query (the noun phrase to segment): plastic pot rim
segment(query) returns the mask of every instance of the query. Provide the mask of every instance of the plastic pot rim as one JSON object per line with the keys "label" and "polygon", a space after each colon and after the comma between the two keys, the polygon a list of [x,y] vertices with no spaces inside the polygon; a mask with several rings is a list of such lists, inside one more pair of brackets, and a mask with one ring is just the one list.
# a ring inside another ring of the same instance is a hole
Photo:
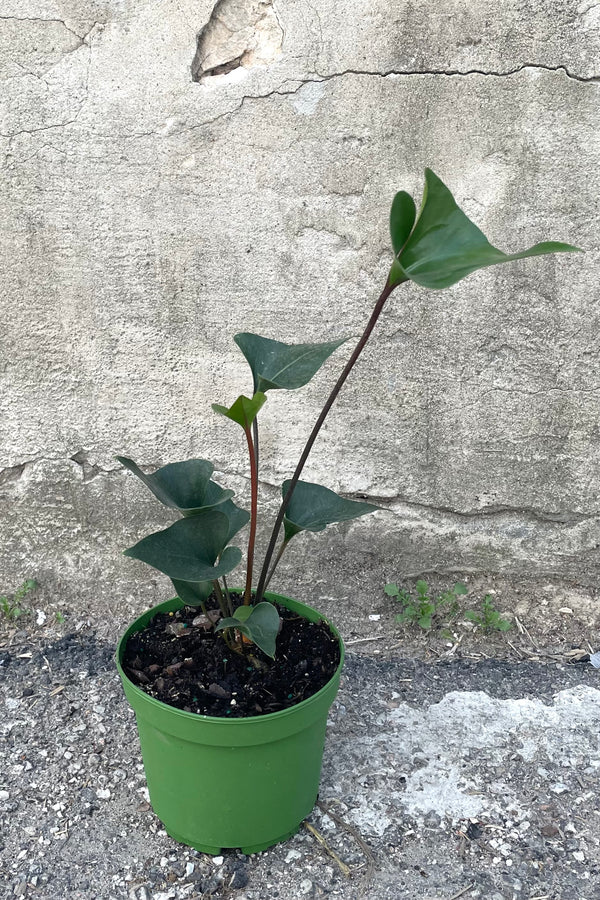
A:
{"label": "plastic pot rim", "polygon": [[[300,709],[306,710],[312,705],[318,703],[323,695],[331,688],[331,683],[340,675],[344,662],[345,652],[344,643],[338,630],[330,620],[314,608],[286,596],[267,591],[264,596],[267,600],[279,603],[287,608],[295,608],[302,614],[304,609],[316,617],[303,616],[311,621],[324,621],[338,642],[340,653],[340,659],[335,671],[327,682],[319,691],[302,701],[286,709],[275,712],[231,719],[226,717],[209,716],[179,709],[153,697],[133,683],[122,667],[121,662],[128,639],[134,634],[142,630],[156,614],[183,608],[187,605],[177,597],[160,603],[141,614],[128,626],[119,639],[115,655],[116,666],[121,679],[127,682],[128,689],[141,702],[158,709],[168,710],[170,714],[191,722],[200,721],[240,728],[254,726],[259,722],[281,720],[295,714]],[[236,593],[241,592],[238,587],[229,589]]]}

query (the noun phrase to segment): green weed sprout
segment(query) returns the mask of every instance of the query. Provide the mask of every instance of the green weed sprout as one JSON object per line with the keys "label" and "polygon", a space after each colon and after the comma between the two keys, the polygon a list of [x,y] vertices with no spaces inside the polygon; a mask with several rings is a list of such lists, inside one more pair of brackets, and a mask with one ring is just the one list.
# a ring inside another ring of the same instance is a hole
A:
{"label": "green weed sprout", "polygon": [[26,579],[14,593],[12,598],[4,595],[0,597],[0,610],[7,619],[14,621],[29,611],[22,606],[22,602],[28,594],[34,590],[37,586],[37,582],[33,579]]}
{"label": "green weed sprout", "polygon": [[470,610],[465,613],[465,618],[481,628],[484,632],[489,633],[495,631],[505,632],[511,629],[512,623],[502,617],[500,613],[496,608],[493,602],[491,595],[487,594],[482,601],[480,611],[474,611]]}

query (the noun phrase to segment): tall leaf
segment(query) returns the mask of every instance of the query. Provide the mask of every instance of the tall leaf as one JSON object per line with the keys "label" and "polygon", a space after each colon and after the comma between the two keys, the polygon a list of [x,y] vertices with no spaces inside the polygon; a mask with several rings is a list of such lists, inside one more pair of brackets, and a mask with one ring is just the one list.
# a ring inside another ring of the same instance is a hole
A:
{"label": "tall leaf", "polygon": [[[194,582],[212,581],[228,573],[237,566],[241,559],[241,552],[238,548],[225,546],[231,529],[229,517],[215,508],[204,511],[194,516],[181,519],[166,529],[152,534],[143,539],[134,546],[125,551],[125,555],[145,562],[167,575],[172,579]],[[219,562],[215,565],[215,561],[220,556]]]}
{"label": "tall leaf", "polygon": [[233,337],[251,367],[254,383],[254,390],[264,392],[270,389],[297,389],[308,383],[325,361],[347,338],[324,343],[288,344],[266,338],[251,333],[238,333]]}
{"label": "tall leaf", "polygon": [[[296,534],[304,530],[315,532],[324,530],[327,525],[353,519],[380,509],[380,507],[365,502],[348,500],[321,485],[298,481],[288,505],[284,519],[284,533],[286,542]],[[287,480],[282,484],[282,497],[286,495],[291,481]]]}
{"label": "tall leaf", "polygon": [[128,458],[118,456],[118,460],[144,483],[160,501],[168,507],[177,509],[185,516],[195,515],[202,510],[222,504],[234,495],[233,491],[224,489],[210,479],[215,468],[208,460],[194,459],[165,465],[150,475],[145,474],[134,461]]}
{"label": "tall leaf", "polygon": [[[430,169],[425,169],[425,185],[421,209],[414,226],[402,249],[396,249],[403,234],[402,226],[393,221],[391,225],[393,246],[396,255],[390,275],[393,282],[409,279],[426,288],[441,289],[452,285],[478,269],[519,259],[553,253],[579,251],[577,247],[564,243],[550,241],[539,243],[526,250],[512,254],[507,254],[492,246],[484,235],[457,205],[451,192]],[[403,222],[405,228],[409,218],[406,213]]]}
{"label": "tall leaf", "polygon": [[230,408],[217,404],[212,404],[212,409],[219,414],[225,416],[238,424],[246,430],[251,426],[259,411],[266,401],[267,398],[263,392],[257,391],[251,399],[241,394],[234,402]]}

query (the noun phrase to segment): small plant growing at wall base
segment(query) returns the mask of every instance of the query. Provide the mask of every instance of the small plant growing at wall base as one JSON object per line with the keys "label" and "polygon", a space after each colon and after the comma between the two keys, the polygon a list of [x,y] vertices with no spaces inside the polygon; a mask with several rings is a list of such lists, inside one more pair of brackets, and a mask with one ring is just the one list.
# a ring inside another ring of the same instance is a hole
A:
{"label": "small plant growing at wall base", "polygon": [[500,613],[496,608],[491,595],[487,594],[481,602],[479,611],[469,610],[464,613],[464,618],[480,627],[484,632],[489,633],[494,631],[505,632],[511,629],[512,623],[508,620],[503,618]]}
{"label": "small plant growing at wall base", "polygon": [[401,612],[394,617],[397,623],[405,625],[416,625],[425,630],[430,630],[435,620],[441,625],[442,620],[447,624],[459,611],[458,597],[467,594],[467,589],[464,584],[458,583],[448,590],[437,596],[432,594],[426,581],[421,579],[415,583],[415,594],[392,583],[386,585],[384,589],[386,594],[396,600],[401,605]]}
{"label": "small plant growing at wall base", "polygon": [[5,618],[9,620],[16,620],[30,611],[21,605],[23,601],[37,586],[37,582],[33,579],[26,579],[20,586],[11,597],[4,595],[0,596],[0,611]]}

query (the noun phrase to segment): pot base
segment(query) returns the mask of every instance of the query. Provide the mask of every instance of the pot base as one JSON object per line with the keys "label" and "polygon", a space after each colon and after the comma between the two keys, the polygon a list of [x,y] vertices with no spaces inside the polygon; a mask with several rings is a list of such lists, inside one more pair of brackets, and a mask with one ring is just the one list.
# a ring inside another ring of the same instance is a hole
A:
{"label": "pot base", "polygon": [[[167,828],[167,833],[171,838],[179,843],[189,846],[199,852],[214,856],[220,856],[223,850],[234,849],[238,848],[221,847],[217,847],[196,843],[175,833]],[[256,845],[248,846],[243,846],[239,848],[243,854],[248,855],[264,851],[271,847],[288,839],[298,832],[302,823],[299,823],[296,827],[278,837],[267,842]]]}

